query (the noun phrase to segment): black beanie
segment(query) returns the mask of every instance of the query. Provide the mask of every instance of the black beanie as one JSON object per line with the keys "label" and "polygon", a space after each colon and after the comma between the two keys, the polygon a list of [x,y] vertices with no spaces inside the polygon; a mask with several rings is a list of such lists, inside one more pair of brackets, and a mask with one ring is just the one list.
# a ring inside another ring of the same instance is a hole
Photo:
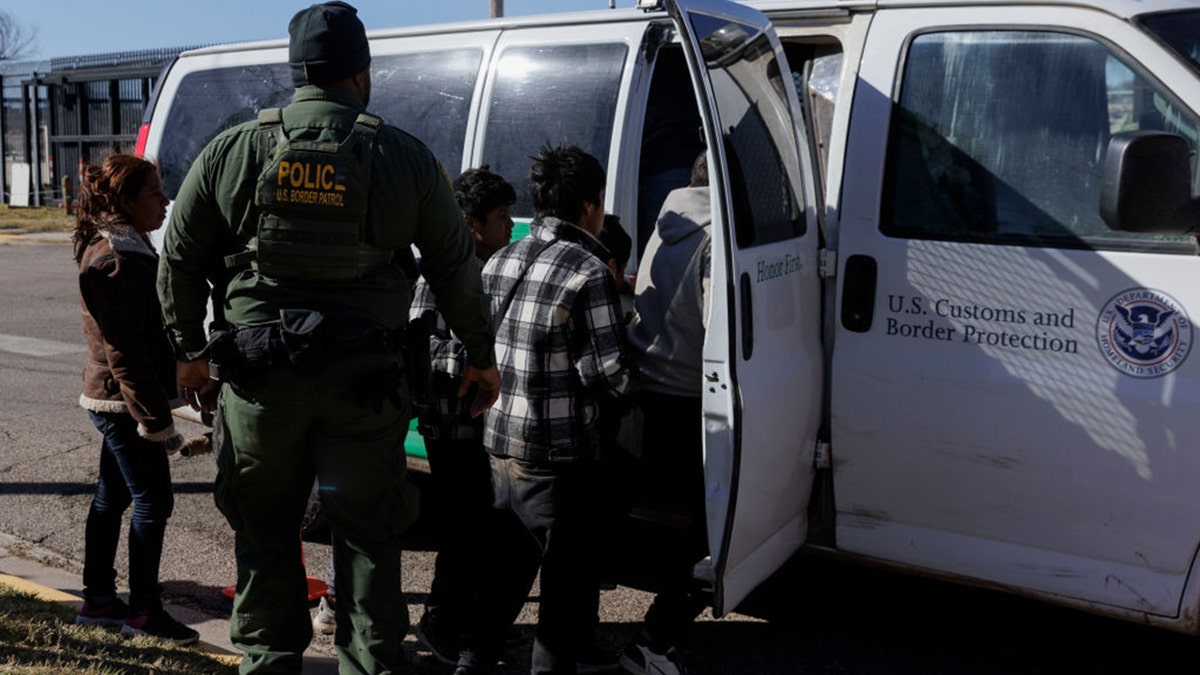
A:
{"label": "black beanie", "polygon": [[358,74],[370,65],[370,54],[364,26],[357,16],[357,9],[344,2],[334,1],[313,5],[296,13],[289,24],[289,62],[293,83],[297,87],[307,84],[327,84]]}

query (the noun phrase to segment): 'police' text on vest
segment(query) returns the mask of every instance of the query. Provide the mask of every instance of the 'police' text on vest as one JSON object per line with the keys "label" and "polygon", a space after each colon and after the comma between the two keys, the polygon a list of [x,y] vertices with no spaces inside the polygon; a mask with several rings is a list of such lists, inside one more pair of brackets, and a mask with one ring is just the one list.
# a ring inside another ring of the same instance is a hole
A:
{"label": "'police' text on vest", "polygon": [[276,199],[282,203],[315,204],[338,207],[344,206],[344,171],[330,163],[280,161],[278,170]]}

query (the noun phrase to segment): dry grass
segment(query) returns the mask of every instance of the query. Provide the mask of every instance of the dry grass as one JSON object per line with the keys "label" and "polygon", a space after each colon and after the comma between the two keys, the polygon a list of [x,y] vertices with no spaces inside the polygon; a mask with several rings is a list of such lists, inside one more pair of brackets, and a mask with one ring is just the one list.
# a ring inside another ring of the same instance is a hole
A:
{"label": "dry grass", "polygon": [[7,233],[11,234],[24,233],[69,232],[74,228],[74,216],[67,214],[62,208],[13,208],[6,205],[0,205],[0,233]]}
{"label": "dry grass", "polygon": [[118,675],[200,674],[232,675],[237,669],[207,654],[149,638],[124,638],[117,632],[94,627],[83,627],[74,625],[74,609],[0,585],[0,673],[20,675]]}

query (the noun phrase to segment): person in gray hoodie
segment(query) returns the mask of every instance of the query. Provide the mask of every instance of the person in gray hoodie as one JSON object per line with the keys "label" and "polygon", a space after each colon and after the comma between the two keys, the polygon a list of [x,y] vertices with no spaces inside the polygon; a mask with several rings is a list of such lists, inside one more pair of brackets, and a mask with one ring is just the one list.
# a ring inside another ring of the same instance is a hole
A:
{"label": "person in gray hoodie", "polygon": [[702,441],[702,351],[707,324],[710,277],[710,232],[711,216],[706,157],[703,151],[694,162],[690,186],[674,190],[667,196],[639,266],[635,288],[635,316],[628,329],[630,345],[643,378],[639,403],[643,414],[641,455],[643,471],[642,483],[654,500],[641,499],[641,509],[663,514],[662,520],[676,525],[663,535],[675,540],[652,582],[657,595],[645,616],[643,629],[619,657],[622,667],[636,675],[648,672],[669,674],[685,672],[676,647],[708,601],[706,592],[692,580],[692,566],[707,554],[704,513]]}

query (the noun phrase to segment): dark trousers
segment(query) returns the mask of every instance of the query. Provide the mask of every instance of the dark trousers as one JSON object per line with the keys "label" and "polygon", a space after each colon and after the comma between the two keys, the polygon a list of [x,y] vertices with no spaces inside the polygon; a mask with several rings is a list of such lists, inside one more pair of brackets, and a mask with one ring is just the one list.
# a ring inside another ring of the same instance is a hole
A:
{"label": "dark trousers", "polygon": [[97,485],[86,523],[85,535],[84,596],[93,601],[112,597],[116,594],[114,565],[124,511],[132,504],[133,508],[129,533],[129,605],[135,613],[160,608],[159,570],[166,524],[173,511],[173,496],[168,460],[162,443],[147,441],[138,435],[136,421],[126,413],[100,413],[88,411],[92,422],[103,435]]}
{"label": "dark trousers", "polygon": [[427,438],[425,444],[434,491],[433,514],[438,550],[433,581],[425,605],[425,614],[441,634],[459,636],[468,630],[471,615],[476,609],[484,577],[476,573],[475,563],[486,551],[487,521],[491,498],[491,473],[488,456],[479,439],[437,440]]}
{"label": "dark trousers", "polygon": [[377,409],[360,396],[365,383],[397,366],[395,354],[381,353],[346,356],[333,361],[318,373],[307,374],[274,365],[257,383],[238,392],[228,383],[222,386],[214,435],[218,469],[214,490],[215,502],[235,532],[238,579],[230,626],[231,641],[244,653],[240,673],[301,673],[302,655],[313,637],[299,532],[315,477],[319,480],[321,507],[329,519],[337,588],[335,646],[343,672],[412,672],[402,645],[408,626],[408,612],[401,586],[401,535],[417,517],[417,493],[407,478],[404,445],[409,419],[408,401],[397,407],[385,399]]}
{"label": "dark trousers", "polygon": [[639,396],[643,415],[643,439],[641,452],[644,472],[642,479],[652,508],[673,513],[680,526],[666,530],[660,540],[666,551],[652,581],[655,598],[645,617],[644,630],[650,639],[651,647],[660,653],[679,644],[708,602],[708,594],[693,577],[693,566],[707,554],[703,467],[702,406],[700,397],[683,397],[645,391]]}
{"label": "dark trousers", "polygon": [[492,500],[490,553],[486,560],[487,579],[483,594],[483,610],[459,662],[474,672],[488,672],[497,661],[505,631],[514,621],[530,591],[540,563],[541,577],[538,622],[531,663],[531,673],[575,673],[575,656],[590,638],[600,598],[596,566],[597,531],[600,507],[597,497],[595,462],[588,460],[559,463],[533,463],[511,458],[491,457]]}

